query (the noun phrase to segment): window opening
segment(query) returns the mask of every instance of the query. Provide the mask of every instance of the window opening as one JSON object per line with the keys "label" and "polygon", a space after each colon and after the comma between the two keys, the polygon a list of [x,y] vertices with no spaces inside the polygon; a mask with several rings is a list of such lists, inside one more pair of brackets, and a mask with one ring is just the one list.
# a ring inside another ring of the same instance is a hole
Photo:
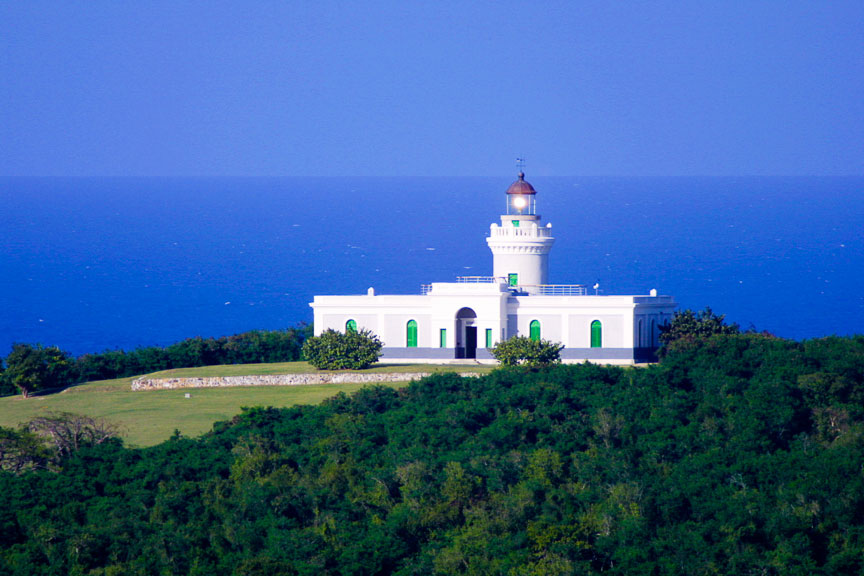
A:
{"label": "window opening", "polygon": [[417,322],[414,320],[410,320],[407,324],[407,332],[406,337],[407,343],[407,347],[417,347]]}
{"label": "window opening", "polygon": [[598,320],[596,320],[591,323],[591,348],[602,348],[602,323]]}
{"label": "window opening", "polygon": [[541,328],[539,320],[532,320],[529,327],[529,332],[530,340],[535,341],[539,341],[541,338]]}

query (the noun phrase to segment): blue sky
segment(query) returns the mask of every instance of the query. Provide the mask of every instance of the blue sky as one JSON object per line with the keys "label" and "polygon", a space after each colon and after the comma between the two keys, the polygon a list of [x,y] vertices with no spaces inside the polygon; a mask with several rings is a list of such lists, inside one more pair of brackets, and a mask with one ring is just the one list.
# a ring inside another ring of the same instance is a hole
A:
{"label": "blue sky", "polygon": [[516,155],[527,157],[530,175],[864,175],[864,5],[863,1],[545,2],[153,2],[0,0],[0,176],[424,176],[428,175],[485,176],[511,173]]}

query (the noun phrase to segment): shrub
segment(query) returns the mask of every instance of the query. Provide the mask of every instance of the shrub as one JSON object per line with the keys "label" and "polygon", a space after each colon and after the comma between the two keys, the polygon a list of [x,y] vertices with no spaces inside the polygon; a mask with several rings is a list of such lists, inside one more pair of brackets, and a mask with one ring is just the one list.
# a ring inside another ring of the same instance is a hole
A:
{"label": "shrub", "polygon": [[382,344],[378,337],[369,330],[351,331],[343,333],[328,329],[319,336],[307,338],[303,346],[303,353],[306,360],[316,368],[324,370],[350,369],[354,370],[367,368],[378,361],[381,352]]}
{"label": "shrub", "polygon": [[728,335],[741,333],[738,324],[726,324],[724,315],[716,315],[709,306],[704,309],[697,313],[689,309],[675,312],[670,322],[659,327],[660,333],[659,338],[661,345],[659,352],[660,357],[667,355],[675,346],[682,346],[687,347],[695,341],[700,341],[719,334]]}
{"label": "shrub", "polygon": [[492,348],[491,353],[502,365],[509,366],[521,365],[534,366],[553,364],[560,362],[560,351],[565,347],[561,344],[543,340],[533,340],[524,336],[514,336],[506,340],[499,342]]}

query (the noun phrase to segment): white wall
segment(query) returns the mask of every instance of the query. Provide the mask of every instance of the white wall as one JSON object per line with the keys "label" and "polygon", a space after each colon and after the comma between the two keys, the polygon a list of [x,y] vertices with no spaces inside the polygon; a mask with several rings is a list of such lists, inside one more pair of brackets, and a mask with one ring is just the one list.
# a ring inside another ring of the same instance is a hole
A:
{"label": "white wall", "polygon": [[[412,319],[418,322],[418,348],[438,348],[440,329],[447,329],[447,348],[456,346],[456,315],[462,307],[472,308],[477,316],[474,322],[478,332],[478,348],[485,348],[485,330],[492,329],[493,343],[500,341],[502,329],[508,329],[506,337],[514,336],[510,327],[515,326],[519,334],[529,336],[530,322],[535,319],[541,322],[541,338],[562,343],[569,348],[590,348],[591,322],[598,319],[602,324],[603,348],[635,348],[639,340],[638,319],[643,319],[643,347],[657,346],[658,327],[674,312],[675,302],[669,297],[616,296],[513,296],[503,287],[496,284],[434,283],[429,295],[316,296],[313,304],[316,336],[328,328],[344,332],[346,320],[354,318],[359,329],[365,328],[377,333],[386,347],[406,347],[406,323]],[[651,343],[650,325],[655,320],[654,344]]]}

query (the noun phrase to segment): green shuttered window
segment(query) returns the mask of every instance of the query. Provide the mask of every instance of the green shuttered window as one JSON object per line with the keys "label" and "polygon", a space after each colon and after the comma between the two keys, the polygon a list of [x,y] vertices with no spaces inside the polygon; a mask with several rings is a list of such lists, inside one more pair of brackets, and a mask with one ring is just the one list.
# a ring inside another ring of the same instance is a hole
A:
{"label": "green shuttered window", "polygon": [[357,332],[357,325],[355,320],[351,319],[349,319],[346,323],[346,333],[349,332]]}
{"label": "green shuttered window", "polygon": [[539,320],[532,320],[530,324],[529,336],[532,341],[539,341],[541,338],[541,326]]}
{"label": "green shuttered window", "polygon": [[447,346],[447,333],[446,329],[441,328],[443,329],[440,329],[440,337],[439,344],[440,348],[446,348]]}
{"label": "green shuttered window", "polygon": [[407,347],[417,347],[417,322],[414,320],[410,320],[407,324],[406,335]]}
{"label": "green shuttered window", "polygon": [[591,323],[591,348],[602,348],[602,323],[598,320],[596,320]]}
{"label": "green shuttered window", "polygon": [[491,348],[493,347],[492,338],[492,329],[485,329],[486,348]]}

